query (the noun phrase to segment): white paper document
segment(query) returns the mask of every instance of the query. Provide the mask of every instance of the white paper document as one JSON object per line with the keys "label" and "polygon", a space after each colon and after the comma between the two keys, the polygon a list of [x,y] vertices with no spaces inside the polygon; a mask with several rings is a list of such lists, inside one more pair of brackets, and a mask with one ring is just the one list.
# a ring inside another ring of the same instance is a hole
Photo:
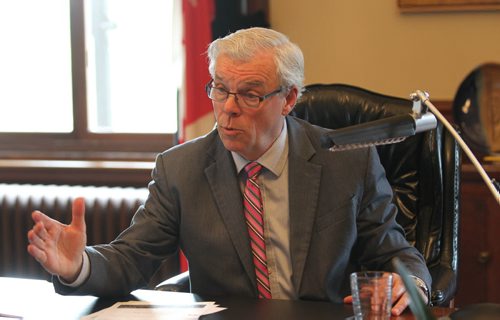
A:
{"label": "white paper document", "polygon": [[126,302],[119,302],[110,307],[83,317],[80,320],[125,320],[129,319],[140,320],[159,320],[166,319],[185,320],[199,319],[200,316],[221,311],[227,308],[220,307],[214,302],[197,302],[168,304],[168,303],[161,304],[144,301],[130,301]]}

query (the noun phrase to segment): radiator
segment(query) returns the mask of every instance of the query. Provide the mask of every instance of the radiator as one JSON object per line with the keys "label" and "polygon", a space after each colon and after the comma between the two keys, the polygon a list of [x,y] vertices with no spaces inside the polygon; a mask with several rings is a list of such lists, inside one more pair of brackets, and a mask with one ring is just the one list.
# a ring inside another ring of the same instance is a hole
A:
{"label": "radiator", "polygon": [[141,188],[74,186],[1,184],[0,184],[0,276],[6,276],[45,279],[49,280],[50,276],[27,252],[27,233],[33,226],[31,215],[32,210],[39,210],[52,217],[64,223],[69,223],[71,219],[72,200],[76,197],[83,196],[86,202],[87,245],[106,243],[112,240],[129,225],[132,217],[136,210],[145,200],[147,196],[147,188]]}

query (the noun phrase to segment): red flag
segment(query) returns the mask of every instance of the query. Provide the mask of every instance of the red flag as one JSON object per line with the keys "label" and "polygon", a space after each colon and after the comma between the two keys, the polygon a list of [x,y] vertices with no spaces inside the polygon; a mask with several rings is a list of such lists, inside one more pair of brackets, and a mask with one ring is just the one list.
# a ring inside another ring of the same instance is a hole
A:
{"label": "red flag", "polygon": [[[208,70],[208,61],[206,55],[206,51],[208,46],[212,40],[212,32],[211,27],[215,12],[214,0],[182,0],[183,20],[183,39],[185,55],[185,66],[184,89],[181,94],[180,115],[179,142],[184,142],[207,133],[214,127],[214,119],[212,107],[212,103],[206,95],[204,88],[205,84],[211,79]],[[182,272],[188,270],[188,263],[185,257],[181,250],[180,255],[180,269]]]}
{"label": "red flag", "polygon": [[205,84],[211,79],[208,70],[208,61],[206,55],[206,51],[208,46],[212,40],[212,32],[211,28],[215,13],[215,9],[214,0],[183,0],[183,27],[184,31],[183,40],[185,48],[185,79],[183,97],[181,98],[184,102],[180,109],[180,118],[179,141],[183,142],[208,133],[214,127],[214,119],[211,101],[207,98],[204,88]]}

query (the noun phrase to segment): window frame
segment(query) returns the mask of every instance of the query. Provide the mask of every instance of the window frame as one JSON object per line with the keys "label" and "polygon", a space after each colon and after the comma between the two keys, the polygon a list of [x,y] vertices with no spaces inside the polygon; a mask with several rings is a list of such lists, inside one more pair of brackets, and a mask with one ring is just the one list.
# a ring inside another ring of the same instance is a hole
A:
{"label": "window frame", "polygon": [[[73,120],[74,130],[70,133],[0,133],[0,183],[25,183],[120,186],[144,187],[150,181],[156,155],[178,143],[178,133],[170,134],[108,134],[92,133],[87,130],[87,104],[85,36],[84,0],[70,0],[71,58],[73,101]],[[238,8],[231,3],[223,4],[221,8],[216,6],[215,21],[219,21],[218,28],[229,23],[226,19],[228,9],[237,15],[263,17],[268,21],[268,0],[251,0],[241,3],[244,8]],[[179,102],[176,108],[179,114]]]}
{"label": "window frame", "polygon": [[177,143],[177,134],[162,134],[108,133],[94,133],[88,131],[87,108],[86,62],[85,33],[84,0],[70,0],[71,67],[72,71],[73,113],[73,131],[69,133],[0,133],[0,159],[30,159],[97,160],[152,161],[155,154],[169,148]]}

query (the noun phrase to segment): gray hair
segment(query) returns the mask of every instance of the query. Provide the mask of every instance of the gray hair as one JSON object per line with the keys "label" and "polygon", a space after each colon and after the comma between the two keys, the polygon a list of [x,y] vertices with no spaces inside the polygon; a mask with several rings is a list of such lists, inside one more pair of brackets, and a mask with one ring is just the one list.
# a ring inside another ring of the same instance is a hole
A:
{"label": "gray hair", "polygon": [[215,64],[218,56],[222,53],[227,55],[232,59],[242,61],[249,61],[262,50],[273,50],[276,64],[278,77],[282,86],[287,88],[293,86],[297,87],[299,97],[304,89],[304,58],[301,50],[296,44],[292,43],[286,35],[270,29],[255,27],[253,28],[239,30],[222,38],[213,41],[209,46],[207,52],[209,63],[209,72],[213,79],[215,76]]}

